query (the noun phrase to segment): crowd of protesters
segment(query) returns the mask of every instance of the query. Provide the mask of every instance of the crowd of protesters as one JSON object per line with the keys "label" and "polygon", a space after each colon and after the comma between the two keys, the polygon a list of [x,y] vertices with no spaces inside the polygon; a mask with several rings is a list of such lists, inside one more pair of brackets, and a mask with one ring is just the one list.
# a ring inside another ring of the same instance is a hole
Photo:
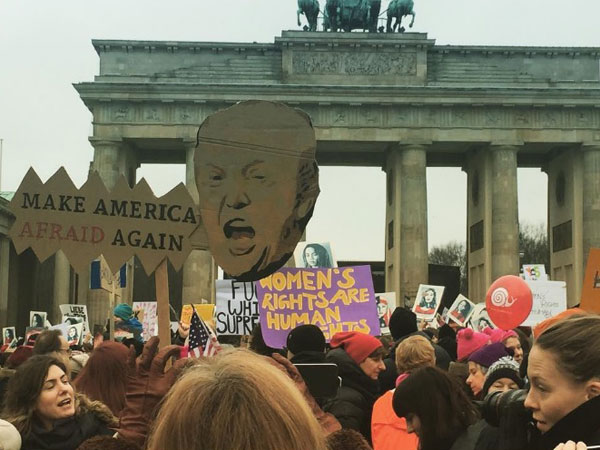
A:
{"label": "crowd of protesters", "polygon": [[[133,339],[121,342],[98,335],[91,346],[72,347],[58,330],[45,330],[17,346],[16,350],[0,354],[0,450],[148,449],[153,450],[393,450],[582,450],[600,444],[600,316],[573,308],[530,329],[476,331],[447,324],[436,330],[423,327],[411,311],[397,307],[388,322],[392,340],[357,332],[336,333],[328,344],[319,327],[304,324],[290,332],[285,350],[267,347],[257,326],[246,349],[235,339],[223,345],[214,357],[180,358],[190,328],[182,324],[169,344],[160,348],[157,336],[142,345],[140,327],[126,304],[115,307],[118,327],[135,331]],[[335,371],[334,390],[325,395],[318,377],[307,378],[306,365]]]}

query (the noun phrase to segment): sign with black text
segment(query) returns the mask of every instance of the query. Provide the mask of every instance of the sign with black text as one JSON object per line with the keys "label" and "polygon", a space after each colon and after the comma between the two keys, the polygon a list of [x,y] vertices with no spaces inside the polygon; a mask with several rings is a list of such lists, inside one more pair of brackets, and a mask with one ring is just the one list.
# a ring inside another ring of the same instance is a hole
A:
{"label": "sign with black text", "polygon": [[217,335],[250,335],[253,329],[259,322],[259,318],[258,303],[255,284],[252,282],[241,282],[233,280],[216,280],[216,315],[215,319]]}

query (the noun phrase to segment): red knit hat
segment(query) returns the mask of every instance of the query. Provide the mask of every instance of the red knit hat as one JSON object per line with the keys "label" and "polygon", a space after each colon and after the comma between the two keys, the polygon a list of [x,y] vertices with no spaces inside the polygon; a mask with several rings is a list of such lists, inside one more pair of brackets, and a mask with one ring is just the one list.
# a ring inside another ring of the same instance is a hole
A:
{"label": "red knit hat", "polygon": [[490,336],[484,333],[476,332],[470,328],[466,328],[459,331],[457,335],[457,361],[465,361],[471,354],[486,345],[490,343]]}
{"label": "red knit hat", "polygon": [[382,343],[376,338],[367,334],[359,332],[338,332],[331,339],[330,344],[332,348],[338,347],[342,347],[351,358],[358,364],[362,363],[367,357],[380,347],[383,347]]}

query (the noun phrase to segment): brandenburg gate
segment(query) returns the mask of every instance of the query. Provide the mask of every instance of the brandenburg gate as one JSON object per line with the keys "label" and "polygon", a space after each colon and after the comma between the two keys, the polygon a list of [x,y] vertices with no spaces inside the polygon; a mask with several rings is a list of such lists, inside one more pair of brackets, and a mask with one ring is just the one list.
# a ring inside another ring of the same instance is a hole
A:
{"label": "brandenburg gate", "polygon": [[[578,303],[588,249],[600,245],[600,105],[599,48],[515,47],[438,45],[424,33],[337,33],[285,31],[271,43],[173,42],[97,40],[92,42],[100,58],[100,70],[94,81],[74,85],[93,116],[94,159],[90,170],[97,170],[110,188],[121,173],[134,184],[137,168],[144,163],[186,163],[186,182],[194,193],[193,154],[198,126],[208,114],[244,99],[278,100],[305,110],[312,117],[318,140],[317,158],[320,165],[381,167],[387,174],[386,223],[380,226],[386,234],[386,287],[401,297],[413,298],[419,283],[428,282],[427,204],[426,171],[427,166],[461,167],[467,174],[467,224],[469,297],[475,301],[483,300],[488,286],[497,276],[519,273],[517,167],[539,167],[548,174],[548,228],[551,256],[550,278],[567,281],[569,305]],[[197,248],[184,266],[183,295],[186,302],[211,297],[214,264],[208,252]],[[86,296],[86,283],[80,283],[80,296]],[[465,198],[448,198],[448,202],[462,202]]]}

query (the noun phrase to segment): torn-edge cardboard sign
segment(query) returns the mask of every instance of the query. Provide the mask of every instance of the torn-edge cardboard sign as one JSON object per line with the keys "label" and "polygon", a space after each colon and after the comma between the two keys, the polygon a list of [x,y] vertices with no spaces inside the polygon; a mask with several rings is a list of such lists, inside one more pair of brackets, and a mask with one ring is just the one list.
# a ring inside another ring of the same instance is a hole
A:
{"label": "torn-edge cardboard sign", "polygon": [[311,216],[319,193],[318,168],[315,160],[316,146],[315,133],[309,116],[300,110],[278,103],[263,101],[245,101],[209,116],[201,125],[198,131],[194,162],[196,183],[199,193],[200,212],[207,235],[210,251],[218,265],[228,274],[239,281],[255,281],[270,275],[283,266],[292,254]]}
{"label": "torn-edge cardboard sign", "polygon": [[86,183],[78,190],[62,167],[44,184],[33,169],[28,170],[9,207],[16,218],[8,233],[18,254],[30,246],[41,262],[59,250],[63,251],[77,272],[88,270],[90,261],[102,254],[112,272],[116,273],[123,264],[134,255],[139,258],[148,275],[167,257],[177,270],[181,267],[191,250],[190,236],[198,226],[199,220],[192,198],[184,184],[180,184],[160,198],[156,198],[144,178],[133,189],[129,187],[124,177],[119,178],[113,190],[109,192],[96,172],[91,173]]}

